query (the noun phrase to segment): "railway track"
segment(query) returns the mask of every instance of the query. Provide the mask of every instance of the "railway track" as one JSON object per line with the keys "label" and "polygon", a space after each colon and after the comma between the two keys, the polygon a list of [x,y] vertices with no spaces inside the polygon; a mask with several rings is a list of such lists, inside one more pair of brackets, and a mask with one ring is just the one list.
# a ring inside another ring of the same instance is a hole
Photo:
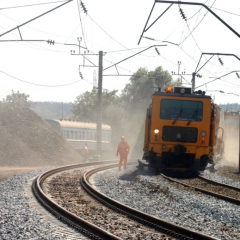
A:
{"label": "railway track", "polygon": [[126,216],[141,224],[152,228],[161,233],[162,233],[163,239],[217,239],[198,232],[187,229],[160,219],[126,206],[116,201],[115,201],[100,193],[95,189],[92,186],[89,179],[92,175],[96,173],[110,168],[117,167],[116,161],[107,161],[103,162],[98,162],[85,164],[81,164],[72,166],[67,166],[46,172],[34,180],[32,187],[33,191],[35,195],[40,202],[45,207],[57,217],[90,238],[91,239],[121,239],[121,238],[93,224],[78,216],[71,211],[53,201],[43,189],[44,181],[51,176],[58,173],[65,171],[82,168],[95,165],[106,164],[98,168],[93,169],[82,174],[81,181],[82,188],[89,194],[107,207],[113,209],[118,213]]}
{"label": "railway track", "polygon": [[116,236],[115,236],[109,232],[104,230],[77,216],[58,204],[49,197],[47,193],[44,192],[43,187],[44,181],[51,176],[55,174],[77,168],[81,168],[89,166],[97,165],[103,163],[89,163],[85,164],[81,164],[62,167],[50,170],[37,177],[33,182],[32,186],[32,190],[34,194],[37,199],[43,206],[60,220],[89,238],[90,239],[101,239],[106,240],[110,239],[117,240],[122,239]]}
{"label": "railway track", "polygon": [[163,174],[161,174],[161,176],[168,180],[182,185],[188,187],[195,189],[197,191],[216,197],[232,203],[240,205],[240,188],[225,184],[214,181],[201,176],[196,177],[198,178],[192,179],[177,179],[169,177]]}

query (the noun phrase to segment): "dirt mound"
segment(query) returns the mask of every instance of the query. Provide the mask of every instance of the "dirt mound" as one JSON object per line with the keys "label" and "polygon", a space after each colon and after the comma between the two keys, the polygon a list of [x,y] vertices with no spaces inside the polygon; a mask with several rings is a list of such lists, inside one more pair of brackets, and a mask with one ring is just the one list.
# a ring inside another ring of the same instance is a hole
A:
{"label": "dirt mound", "polygon": [[0,132],[0,166],[25,166],[29,167],[36,166],[55,166],[64,165],[82,162],[82,157],[69,145],[67,141],[39,116],[28,108],[20,107],[12,107],[7,109],[1,117]]}

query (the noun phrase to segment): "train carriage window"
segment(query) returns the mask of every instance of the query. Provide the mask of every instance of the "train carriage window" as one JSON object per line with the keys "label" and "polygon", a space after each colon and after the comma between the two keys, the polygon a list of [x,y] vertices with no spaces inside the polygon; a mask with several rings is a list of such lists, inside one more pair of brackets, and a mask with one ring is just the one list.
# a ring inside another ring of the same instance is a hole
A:
{"label": "train carriage window", "polygon": [[160,118],[163,119],[171,119],[186,120],[198,121],[202,121],[203,107],[203,102],[199,101],[176,100],[165,99],[161,99],[160,110]]}
{"label": "train carriage window", "polygon": [[85,140],[85,132],[82,132],[82,140]]}
{"label": "train carriage window", "polygon": [[77,132],[75,130],[73,138],[76,139],[77,139]]}
{"label": "train carriage window", "polygon": [[69,138],[69,139],[73,139],[73,131],[70,131]]}
{"label": "train carriage window", "polygon": [[66,131],[66,139],[69,139],[69,131]]}
{"label": "train carriage window", "polygon": [[106,133],[106,141],[108,141],[109,137],[109,133]]}
{"label": "train carriage window", "polygon": [[89,132],[89,140],[92,140],[92,134],[93,133]]}

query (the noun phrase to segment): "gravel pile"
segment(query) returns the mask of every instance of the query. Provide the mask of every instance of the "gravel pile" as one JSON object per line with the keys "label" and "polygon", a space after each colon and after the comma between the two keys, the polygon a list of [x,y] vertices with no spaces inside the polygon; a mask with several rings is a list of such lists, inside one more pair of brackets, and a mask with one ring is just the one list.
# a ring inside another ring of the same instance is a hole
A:
{"label": "gravel pile", "polygon": [[[37,171],[28,173],[10,178],[4,181],[0,181],[0,224],[0,239],[8,240],[19,239],[44,240],[42,239],[53,240],[65,240],[69,238],[61,231],[59,231],[59,226],[50,221],[46,221],[45,217],[35,210],[31,205],[32,199],[28,197],[25,191],[26,183],[31,179],[42,173],[44,171]],[[77,238],[80,239],[86,239],[85,237],[83,238]],[[79,233],[76,234],[80,235]]]}
{"label": "gravel pile", "polygon": [[165,220],[170,221],[178,225],[189,228],[220,239],[240,239],[240,231],[239,227],[240,217],[240,210],[239,206],[196,192],[188,188],[176,187],[170,186],[169,181],[159,176],[152,175],[148,172],[138,173],[133,174],[136,168],[137,167],[129,167],[128,171],[108,170],[97,174],[94,178],[97,189],[110,197],[131,207]]}
{"label": "gravel pile", "polygon": [[10,106],[5,110],[4,114],[0,111],[0,162],[0,166],[34,167],[37,166],[52,166],[72,164],[82,162],[82,158],[68,142],[45,121],[33,111],[27,108],[15,106]]}

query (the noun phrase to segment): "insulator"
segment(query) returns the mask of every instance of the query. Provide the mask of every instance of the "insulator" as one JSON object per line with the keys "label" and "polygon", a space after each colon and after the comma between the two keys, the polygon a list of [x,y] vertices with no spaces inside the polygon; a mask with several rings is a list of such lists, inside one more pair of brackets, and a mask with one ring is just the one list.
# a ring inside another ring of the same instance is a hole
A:
{"label": "insulator", "polygon": [[85,14],[86,13],[87,15],[87,10],[83,2],[81,2],[81,6]]}
{"label": "insulator", "polygon": [[222,58],[218,58],[219,61],[221,65],[224,65],[221,59]]}
{"label": "insulator", "polygon": [[155,49],[158,55],[160,55],[160,54],[159,50],[155,47]]}
{"label": "insulator", "polygon": [[81,72],[79,72],[79,74],[81,78],[82,80],[83,78],[83,76]]}
{"label": "insulator", "polygon": [[239,73],[238,75],[238,71],[236,74],[238,78],[240,78]]}
{"label": "insulator", "polygon": [[51,45],[52,43],[54,45],[55,42],[52,40],[47,40],[47,43]]}
{"label": "insulator", "polygon": [[186,21],[187,19],[182,9],[180,7],[179,9],[180,13],[183,19]]}

